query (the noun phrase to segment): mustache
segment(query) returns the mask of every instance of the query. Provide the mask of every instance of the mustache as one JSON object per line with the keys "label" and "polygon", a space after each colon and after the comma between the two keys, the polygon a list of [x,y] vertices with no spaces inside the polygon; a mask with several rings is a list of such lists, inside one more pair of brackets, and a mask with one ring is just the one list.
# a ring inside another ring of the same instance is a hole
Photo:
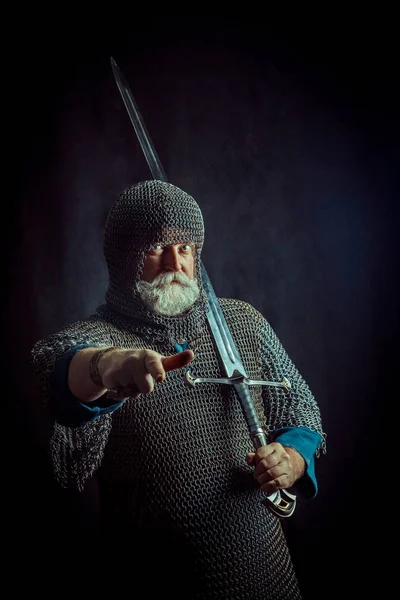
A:
{"label": "mustache", "polygon": [[150,281],[149,287],[156,288],[160,288],[175,282],[185,287],[191,287],[192,281],[185,273],[181,272],[170,272],[168,273],[163,273],[159,275],[151,282]]}

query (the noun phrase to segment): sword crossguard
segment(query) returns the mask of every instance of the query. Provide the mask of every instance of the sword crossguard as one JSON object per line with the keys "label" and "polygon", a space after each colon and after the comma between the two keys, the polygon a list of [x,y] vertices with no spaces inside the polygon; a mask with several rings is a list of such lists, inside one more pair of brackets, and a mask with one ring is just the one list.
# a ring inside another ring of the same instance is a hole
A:
{"label": "sword crossguard", "polygon": [[234,385],[242,382],[248,386],[266,386],[283,388],[286,391],[291,391],[291,386],[290,382],[285,376],[281,382],[277,382],[262,380],[253,380],[248,378],[236,371],[235,371],[233,376],[226,378],[217,378],[195,377],[192,376],[188,369],[185,374],[185,382],[188,386],[193,387],[197,384],[202,383],[208,383],[224,385]]}

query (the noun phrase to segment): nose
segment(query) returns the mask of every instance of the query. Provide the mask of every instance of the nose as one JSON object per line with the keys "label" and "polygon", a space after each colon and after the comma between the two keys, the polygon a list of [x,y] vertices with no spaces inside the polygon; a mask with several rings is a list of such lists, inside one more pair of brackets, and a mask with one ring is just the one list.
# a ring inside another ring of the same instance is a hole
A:
{"label": "nose", "polygon": [[167,271],[181,271],[182,267],[179,253],[178,248],[173,246],[169,246],[164,249],[163,258],[164,269]]}

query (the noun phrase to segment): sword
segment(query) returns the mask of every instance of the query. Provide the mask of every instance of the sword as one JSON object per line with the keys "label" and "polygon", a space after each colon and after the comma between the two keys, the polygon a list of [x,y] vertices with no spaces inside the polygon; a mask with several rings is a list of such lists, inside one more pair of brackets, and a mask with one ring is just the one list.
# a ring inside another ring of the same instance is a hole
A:
{"label": "sword", "polygon": [[[255,451],[260,446],[267,445],[267,436],[257,415],[249,389],[249,385],[271,385],[283,387],[286,391],[290,391],[290,382],[285,378],[283,382],[264,382],[250,380],[247,376],[245,369],[212,285],[203,263],[201,261],[201,273],[204,289],[210,305],[206,315],[226,377],[209,382],[203,378],[192,378],[190,373],[186,373],[186,382],[190,385],[201,383],[215,383],[232,385],[236,391]],[[160,160],[151,140],[129,86],[115,60],[111,56],[111,67],[119,91],[151,172],[154,179],[168,181]],[[281,518],[292,516],[296,506],[296,496],[284,490],[278,490],[272,494],[266,496],[264,503],[275,515]]]}

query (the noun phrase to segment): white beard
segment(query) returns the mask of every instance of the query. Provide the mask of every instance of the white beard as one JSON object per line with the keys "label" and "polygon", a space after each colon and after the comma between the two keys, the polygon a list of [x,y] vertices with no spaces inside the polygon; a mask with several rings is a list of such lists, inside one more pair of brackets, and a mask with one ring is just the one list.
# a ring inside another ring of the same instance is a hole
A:
{"label": "white beard", "polygon": [[159,314],[167,316],[175,316],[180,315],[187,311],[194,303],[199,296],[200,290],[196,280],[188,277],[182,272],[169,272],[160,274],[152,282],[140,281],[137,284],[137,289],[140,296],[143,301],[150,309]]}

